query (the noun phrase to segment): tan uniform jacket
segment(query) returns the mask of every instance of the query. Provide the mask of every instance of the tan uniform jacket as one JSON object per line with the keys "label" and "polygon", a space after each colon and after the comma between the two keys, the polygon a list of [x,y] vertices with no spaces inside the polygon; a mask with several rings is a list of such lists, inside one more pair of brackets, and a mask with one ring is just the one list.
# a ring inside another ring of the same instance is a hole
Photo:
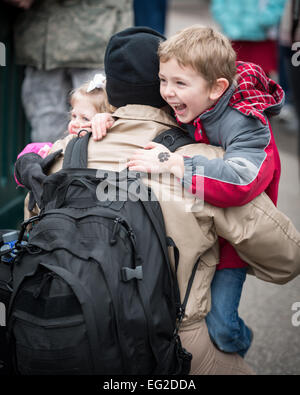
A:
{"label": "tan uniform jacket", "polygon": [[[151,175],[149,182],[160,202],[163,212],[168,235],[173,238],[180,251],[180,259],[178,275],[181,297],[184,295],[192,269],[198,257],[201,257],[189,299],[183,324],[196,327],[210,309],[210,286],[218,259],[218,246],[217,235],[222,236],[234,245],[241,256],[251,265],[251,269],[258,278],[275,283],[285,283],[300,273],[300,235],[289,219],[277,210],[271,201],[264,193],[245,206],[221,209],[202,202],[183,190],[181,183],[171,176],[161,177]],[[158,134],[176,125],[172,117],[161,110],[146,106],[128,105],[117,110],[114,114],[118,119],[103,141],[95,142],[90,138],[88,156],[88,167],[119,171],[125,167],[125,162],[136,149],[143,147]],[[204,144],[191,144],[176,151],[188,156],[199,154],[212,158],[223,155],[222,149]],[[65,147],[72,135],[53,144],[52,151]],[[53,172],[58,171],[62,165],[62,159],[55,164]],[[174,259],[170,251],[171,260]]]}

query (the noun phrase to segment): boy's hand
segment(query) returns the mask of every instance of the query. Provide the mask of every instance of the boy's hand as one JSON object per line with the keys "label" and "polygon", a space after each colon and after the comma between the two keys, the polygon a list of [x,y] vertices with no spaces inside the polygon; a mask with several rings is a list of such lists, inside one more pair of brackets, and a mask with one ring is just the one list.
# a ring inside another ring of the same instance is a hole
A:
{"label": "boy's hand", "polygon": [[137,171],[151,173],[164,173],[166,172],[174,174],[177,178],[182,178],[184,174],[184,164],[183,157],[177,154],[170,152],[164,145],[153,142],[150,142],[142,149],[136,151],[132,156],[126,166],[132,171]]}
{"label": "boy's hand", "polygon": [[91,123],[92,132],[93,138],[95,141],[100,140],[107,135],[107,130],[111,128],[113,125],[115,121],[111,114],[107,113],[98,113],[92,118]]}

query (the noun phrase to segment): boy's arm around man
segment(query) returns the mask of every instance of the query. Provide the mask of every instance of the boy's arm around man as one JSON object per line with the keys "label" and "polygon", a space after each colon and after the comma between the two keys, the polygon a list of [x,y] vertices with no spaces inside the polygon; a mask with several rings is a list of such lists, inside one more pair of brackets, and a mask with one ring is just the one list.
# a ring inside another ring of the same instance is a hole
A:
{"label": "boy's arm around man", "polygon": [[[213,136],[209,140],[214,145],[220,145],[225,149],[224,158],[209,159],[200,155],[184,158],[185,171],[184,176],[184,184],[189,190],[198,195],[204,194],[205,201],[216,206],[223,207],[240,206],[246,204],[268,188],[273,181],[276,172],[279,179],[280,167],[280,161],[272,134],[268,124],[264,125],[258,120],[246,117],[229,108],[217,122],[209,123],[204,122],[206,134]],[[276,203],[278,185],[270,198]],[[203,187],[203,191],[197,191],[197,186]]]}
{"label": "boy's arm around man", "polygon": [[272,200],[276,204],[278,193],[278,186],[280,174],[280,159],[270,124],[267,116],[278,115],[284,103],[284,92],[280,86],[267,77],[259,66],[238,61],[237,68],[239,76],[238,85],[234,84],[226,91],[213,108],[200,115],[194,122],[196,128],[194,136],[196,141],[209,143],[218,146],[222,146],[225,151],[223,158],[210,161],[201,156],[185,159],[185,166],[188,171],[185,175],[185,186],[190,185],[190,189],[196,191],[195,186],[198,178],[197,171],[202,165],[205,173],[200,175],[204,181],[204,199],[211,204],[222,207],[239,206],[249,202],[265,190]]}

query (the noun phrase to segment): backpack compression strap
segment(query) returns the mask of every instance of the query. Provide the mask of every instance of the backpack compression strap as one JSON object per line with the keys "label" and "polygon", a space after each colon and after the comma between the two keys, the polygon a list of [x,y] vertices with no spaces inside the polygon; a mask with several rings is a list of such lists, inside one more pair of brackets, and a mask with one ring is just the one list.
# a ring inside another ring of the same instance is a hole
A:
{"label": "backpack compression strap", "polygon": [[87,157],[88,145],[89,139],[92,133],[91,132],[86,134],[86,135],[82,137],[78,137],[71,139],[66,148],[64,156],[63,167],[64,169],[69,168],[87,168]]}
{"label": "backpack compression strap", "polygon": [[174,128],[167,130],[159,135],[153,139],[154,142],[162,144],[172,152],[176,151],[179,147],[190,144],[194,144],[195,142],[189,134],[184,132],[183,130],[174,127]]}

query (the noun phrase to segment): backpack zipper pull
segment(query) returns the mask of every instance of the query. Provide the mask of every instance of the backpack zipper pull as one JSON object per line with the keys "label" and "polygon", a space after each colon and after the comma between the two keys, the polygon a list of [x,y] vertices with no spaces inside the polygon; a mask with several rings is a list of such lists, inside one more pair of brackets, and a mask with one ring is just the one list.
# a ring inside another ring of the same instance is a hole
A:
{"label": "backpack zipper pull", "polygon": [[112,234],[110,241],[110,245],[112,245],[116,244],[117,241],[116,236],[119,231],[120,223],[122,222],[121,218],[117,217],[116,217],[114,221],[114,226]]}

